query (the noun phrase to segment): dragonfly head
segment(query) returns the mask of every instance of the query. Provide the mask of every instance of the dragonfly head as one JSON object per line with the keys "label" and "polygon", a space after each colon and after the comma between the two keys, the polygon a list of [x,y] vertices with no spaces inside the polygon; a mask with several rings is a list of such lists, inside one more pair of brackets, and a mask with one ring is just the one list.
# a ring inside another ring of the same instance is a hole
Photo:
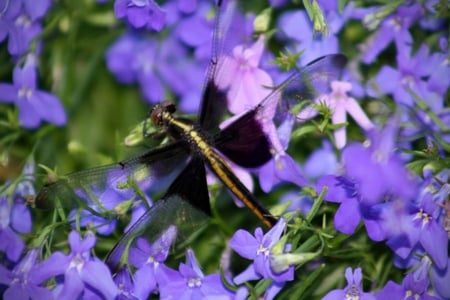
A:
{"label": "dragonfly head", "polygon": [[162,102],[155,105],[151,110],[149,114],[152,121],[154,125],[159,126],[164,126],[167,114],[171,115],[172,114],[176,111],[176,107],[174,103],[169,100],[166,100]]}

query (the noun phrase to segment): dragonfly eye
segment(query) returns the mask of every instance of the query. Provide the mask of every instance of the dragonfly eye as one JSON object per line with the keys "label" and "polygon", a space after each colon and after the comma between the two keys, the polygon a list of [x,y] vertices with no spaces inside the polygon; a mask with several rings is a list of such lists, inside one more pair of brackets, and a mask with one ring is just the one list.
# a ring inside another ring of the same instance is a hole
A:
{"label": "dragonfly eye", "polygon": [[164,125],[163,118],[163,113],[164,109],[161,104],[158,104],[154,106],[150,112],[150,119],[151,119],[153,124],[157,126],[162,126]]}
{"label": "dragonfly eye", "polygon": [[161,103],[161,105],[164,110],[165,111],[171,114],[175,112],[176,110],[176,104],[169,100],[165,100],[165,101]]}

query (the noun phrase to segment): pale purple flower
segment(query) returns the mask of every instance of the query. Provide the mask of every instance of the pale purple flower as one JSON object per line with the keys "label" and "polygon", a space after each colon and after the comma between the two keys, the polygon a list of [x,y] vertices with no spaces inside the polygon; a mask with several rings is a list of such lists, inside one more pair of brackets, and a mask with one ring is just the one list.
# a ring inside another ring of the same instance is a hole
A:
{"label": "pale purple flower", "polygon": [[273,82],[268,73],[258,67],[264,50],[265,37],[261,36],[251,47],[245,48],[242,44],[233,48],[232,57],[225,56],[221,57],[219,62],[222,66],[218,75],[219,88],[224,89],[229,89],[227,94],[228,98],[228,109],[234,114],[240,114],[254,107],[272,91],[266,87],[273,86]]}
{"label": "pale purple flower", "polygon": [[[332,113],[332,124],[342,124],[347,122],[347,113],[351,115],[352,117],[361,128],[367,131],[373,128],[373,124],[361,108],[355,99],[346,94],[351,90],[351,85],[349,82],[337,81],[332,81],[331,86],[332,92],[328,95],[322,95],[314,100],[314,104],[307,107],[300,112],[297,116],[298,119],[302,121],[310,119],[314,117],[318,114],[318,106],[326,106]],[[346,145],[347,139],[345,126],[334,130],[335,144],[338,149],[342,149]]]}
{"label": "pale purple flower", "polygon": [[116,0],[114,4],[114,11],[117,18],[121,19],[125,19],[135,28],[143,28],[152,29],[156,31],[160,31],[164,27],[166,14],[164,10],[162,10],[156,2],[152,0]]}
{"label": "pale purple flower", "polygon": [[246,281],[255,280],[262,278],[266,279],[270,278],[274,281],[268,288],[266,298],[271,299],[280,291],[286,281],[290,281],[293,280],[294,272],[294,266],[290,266],[285,270],[279,273],[275,272],[271,265],[273,256],[272,249],[279,240],[286,225],[285,219],[280,219],[276,225],[264,235],[261,228],[258,227],[253,235],[244,230],[238,230],[230,240],[230,247],[241,256],[254,261],[247,269],[235,277],[233,281],[237,284],[240,284]]}
{"label": "pale purple flower", "polygon": [[42,120],[50,122],[56,125],[64,125],[66,122],[66,115],[64,109],[59,100],[56,96],[50,93],[43,91],[37,89],[37,72],[35,59],[32,55],[27,57],[26,64],[22,67],[16,66],[13,72],[13,84],[5,83],[0,83],[0,102],[12,103],[19,107],[19,121],[22,126],[26,128],[35,128],[39,126]]}
{"label": "pale purple flower", "polygon": [[[377,97],[391,93],[397,104],[402,104],[410,107],[414,106],[415,101],[411,91],[427,103],[433,112],[438,113],[442,110],[444,102],[444,98],[428,88],[427,82],[423,79],[436,71],[440,75],[449,74],[448,68],[438,68],[434,59],[432,60],[429,55],[429,49],[427,45],[423,44],[416,53],[412,54],[412,49],[408,46],[399,46],[397,57],[397,69],[390,66],[383,66],[375,77],[369,80],[367,86],[369,95],[373,97]],[[442,85],[436,82],[436,86],[430,88],[440,91],[442,88],[436,87]]]}
{"label": "pale purple flower", "polygon": [[85,239],[81,239],[80,234],[73,230],[69,235],[69,241],[71,253],[67,255],[61,252],[55,252],[46,260],[37,266],[36,275],[36,280],[46,280],[59,275],[64,275],[64,283],[61,290],[57,291],[57,299],[77,299],[86,293],[90,293],[91,289],[100,294],[106,299],[113,299],[118,295],[119,291],[112,278],[111,272],[105,264],[98,258],[91,256],[90,252],[94,245],[96,239],[93,233],[87,232]]}
{"label": "pale purple flower", "polygon": [[340,300],[350,299],[371,300],[377,299],[372,294],[364,292],[362,289],[362,273],[361,268],[356,268],[354,272],[352,272],[352,268],[348,267],[345,272],[345,276],[347,281],[347,286],[343,289],[338,289],[331,291],[321,299],[326,300]]}
{"label": "pale purple flower", "polygon": [[16,201],[12,202],[8,196],[4,195],[0,196],[0,240],[2,241],[0,244],[0,251],[6,253],[7,258],[13,261],[17,261],[25,248],[25,245],[18,233],[29,233],[31,230],[31,215],[28,207],[24,204]]}
{"label": "pale purple flower", "polygon": [[220,274],[216,273],[205,276],[201,270],[199,265],[192,250],[188,249],[186,257],[186,264],[181,263],[179,267],[179,273],[175,276],[171,277],[169,281],[160,287],[160,295],[162,299],[208,299],[206,298],[215,299],[229,299],[233,294],[223,284],[221,280]]}
{"label": "pale purple flower", "polygon": [[32,40],[43,30],[38,20],[45,15],[51,4],[50,0],[35,1],[31,0],[20,0],[14,1],[2,0],[0,3],[0,43],[8,36],[8,50],[11,55],[21,55],[27,51]]}
{"label": "pale purple flower", "polygon": [[318,149],[311,153],[305,163],[303,169],[305,175],[309,178],[318,178],[318,177],[330,174],[336,174],[338,167],[338,162],[336,154],[333,149],[330,142],[326,141],[322,141],[322,147]]}
{"label": "pale purple flower", "polygon": [[[421,4],[417,3],[409,6],[399,6],[396,13],[389,16],[382,21],[378,30],[368,40],[363,47],[363,57],[362,59],[364,63],[369,64],[373,62],[381,51],[382,51],[393,41],[395,41],[397,48],[412,44],[412,37],[408,29],[422,16],[424,12]],[[371,15],[366,16],[374,18],[375,13]]]}
{"label": "pale purple flower", "polygon": [[[0,266],[0,284],[8,286],[2,295],[5,300],[27,299],[36,300],[43,300],[52,299],[52,293],[44,287],[38,286],[44,281],[37,278],[34,273],[36,270],[37,258],[39,254],[39,249],[35,248],[27,252],[20,262],[11,270],[8,269],[1,265]],[[5,243],[5,240],[1,241]]]}

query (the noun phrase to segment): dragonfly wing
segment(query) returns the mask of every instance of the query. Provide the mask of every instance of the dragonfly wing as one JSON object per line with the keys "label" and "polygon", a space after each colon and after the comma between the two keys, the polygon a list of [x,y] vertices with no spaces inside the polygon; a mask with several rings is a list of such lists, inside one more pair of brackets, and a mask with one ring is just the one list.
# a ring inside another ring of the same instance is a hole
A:
{"label": "dragonfly wing", "polygon": [[107,257],[107,263],[114,271],[119,266],[123,255],[128,248],[139,248],[144,244],[153,247],[164,247],[169,248],[171,243],[176,239],[181,242],[207,222],[210,212],[210,205],[204,164],[202,159],[194,156],[168,189],[165,195],[152,206],[126,233],[116,245]]}
{"label": "dragonfly wing", "polygon": [[45,209],[59,207],[72,209],[77,208],[85,208],[95,213],[100,214],[105,211],[114,209],[116,205],[126,200],[136,200],[140,195],[145,197],[144,192],[162,188],[174,175],[186,161],[189,151],[182,142],[175,142],[152,149],[145,153],[114,164],[94,168],[74,173],[69,175],[43,187],[36,197],[36,207]]}
{"label": "dragonfly wing", "polygon": [[325,56],[317,59],[300,69],[291,74],[283,83],[278,86],[264,99],[253,109],[245,113],[232,122],[219,133],[215,138],[216,147],[231,160],[242,167],[251,168],[259,167],[271,159],[272,155],[270,138],[268,138],[269,130],[264,127],[268,121],[278,118],[276,121],[281,122],[290,113],[290,109],[300,102],[307,100],[313,100],[322,95],[328,94],[331,88],[330,83],[334,80],[338,80],[347,61],[346,56],[339,54]]}

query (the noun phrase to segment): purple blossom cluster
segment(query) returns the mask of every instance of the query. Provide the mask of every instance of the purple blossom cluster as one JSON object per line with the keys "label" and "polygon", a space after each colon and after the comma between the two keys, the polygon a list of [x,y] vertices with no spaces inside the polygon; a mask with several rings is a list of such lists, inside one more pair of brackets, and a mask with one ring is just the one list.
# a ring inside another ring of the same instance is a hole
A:
{"label": "purple blossom cluster", "polygon": [[[314,289],[325,299],[450,299],[450,259],[449,255],[450,215],[449,123],[448,96],[450,72],[448,45],[448,20],[437,17],[440,1],[396,3],[392,5],[357,7],[350,1],[342,8],[331,1],[318,1],[306,11],[285,6],[287,1],[269,1],[280,11],[275,38],[289,46],[293,57],[301,53],[297,68],[320,56],[348,50],[348,45],[341,43],[348,27],[356,23],[365,33],[355,48],[342,78],[330,82],[329,92],[312,99],[299,109],[293,108],[277,123],[278,100],[269,103],[260,119],[273,147],[274,158],[258,170],[250,170],[258,175],[261,189],[267,193],[277,189],[279,196],[287,183],[290,189],[277,204],[279,222],[265,233],[260,227],[252,233],[240,228],[226,241],[221,270],[205,274],[196,256],[204,252],[187,249],[185,262],[175,268],[167,262],[179,229],[170,225],[154,240],[136,235],[127,247],[125,258],[118,270],[110,267],[99,255],[104,236],[111,236],[119,230],[116,219],[98,216],[104,211],[115,211],[134,196],[131,189],[119,189],[117,181],[106,177],[107,191],[74,191],[80,199],[89,198],[86,193],[99,194],[100,207],[88,202],[91,212],[72,211],[61,223],[73,225],[70,233],[64,232],[65,250],[48,250],[44,245],[60,225],[32,223],[28,199],[34,195],[34,164],[27,164],[19,180],[6,182],[0,190],[0,289],[4,299],[144,299],[157,295],[163,299],[205,299],[290,298],[305,283],[303,290]],[[146,102],[155,103],[164,99],[169,89],[180,101],[180,109],[189,112],[196,111],[201,97],[200,87],[208,63],[214,23],[209,15],[214,6],[210,1],[169,1],[160,5],[151,0],[116,0],[113,7],[116,18],[125,21],[126,30],[111,46],[105,55],[107,68],[121,84],[137,84]],[[8,52],[15,64],[12,83],[0,83],[0,101],[17,105],[19,123],[26,128],[38,128],[42,120],[58,125],[66,124],[66,115],[58,97],[37,88],[38,61],[41,46],[42,21],[51,7],[51,1],[0,1],[0,42],[8,42]],[[227,90],[229,111],[237,117],[273,94],[266,88],[281,82],[286,76],[266,66],[271,57],[266,51],[267,35],[262,35],[254,43],[244,43],[237,35],[229,39],[225,55],[218,58],[220,87]],[[379,253],[343,256],[340,251],[363,251],[348,241],[351,237],[383,248],[395,275],[386,279],[362,259]],[[298,158],[304,154],[293,141],[299,129],[320,136],[321,147],[310,152],[301,165]],[[139,199],[141,204],[133,207],[132,219],[125,231],[145,212],[147,199]],[[229,250],[252,263],[234,268]],[[252,19],[237,13],[233,26],[246,28]],[[239,170],[238,175],[251,183],[250,172]],[[325,292],[316,278],[320,276],[329,283]],[[433,37],[426,41],[415,38],[425,34]],[[165,31],[166,37],[156,36],[153,31]],[[418,151],[417,144],[427,147],[427,151]],[[344,273],[347,286],[339,285]],[[31,236],[32,226],[41,231]],[[368,291],[365,280],[372,282]]]}
{"label": "purple blossom cluster", "polygon": [[55,95],[38,89],[38,62],[36,61],[39,56],[42,44],[40,38],[42,31],[41,21],[50,8],[51,4],[50,0],[35,1],[25,0],[12,1],[6,0],[0,2],[0,43],[8,41],[8,51],[14,64],[12,83],[0,82],[0,102],[14,104],[18,109],[18,118],[20,126],[30,129],[39,127],[42,121],[46,121],[59,126],[66,124],[66,115],[63,107],[60,101]]}

